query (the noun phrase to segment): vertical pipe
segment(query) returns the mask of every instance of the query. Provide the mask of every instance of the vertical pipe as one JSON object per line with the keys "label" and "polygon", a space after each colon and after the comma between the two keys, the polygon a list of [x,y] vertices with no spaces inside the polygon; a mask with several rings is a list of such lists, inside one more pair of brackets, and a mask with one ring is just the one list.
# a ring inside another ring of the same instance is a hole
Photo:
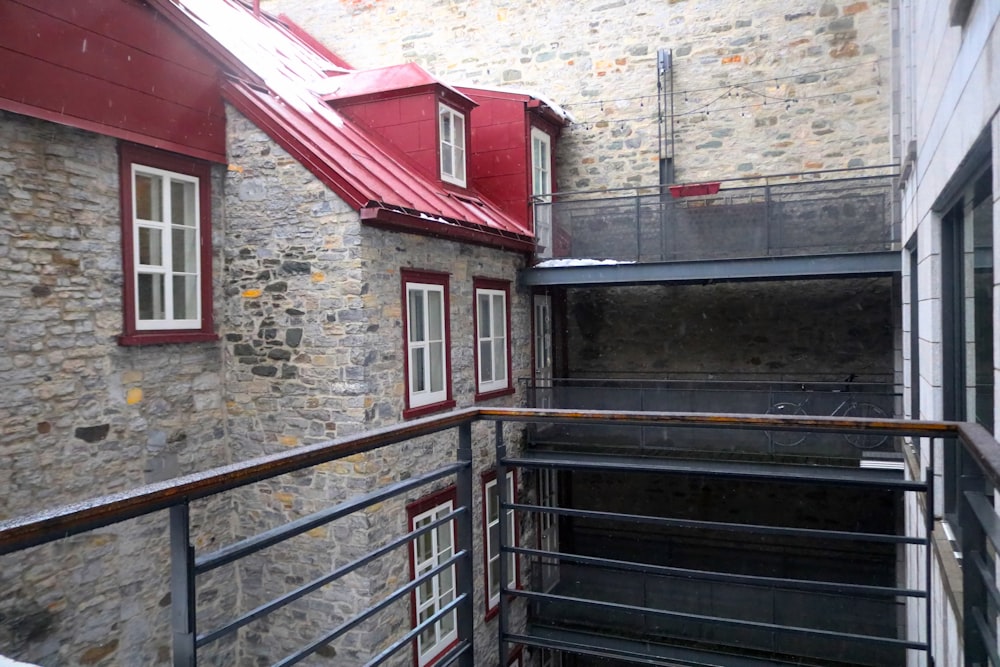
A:
{"label": "vertical pipe", "polygon": [[934,452],[937,439],[932,437],[929,442],[931,455],[929,465],[925,470],[926,495],[924,516],[925,520],[925,549],[924,553],[925,581],[925,588],[927,595],[925,602],[925,636],[927,647],[927,665],[932,666],[934,662],[934,656],[932,640],[933,616],[932,565],[933,532],[935,517],[934,509],[935,495],[934,487],[936,483],[934,462],[935,456]]}
{"label": "vertical pipe", "polygon": [[474,667],[475,659],[474,641],[473,566],[473,523],[472,519],[473,501],[472,423],[468,421],[458,427],[458,447],[457,458],[463,465],[457,476],[456,489],[458,505],[465,510],[457,517],[458,550],[467,554],[458,565],[456,576],[457,590],[466,597],[458,607],[458,641],[468,643],[468,649],[461,656],[458,663],[460,667]]}
{"label": "vertical pipe", "polygon": [[508,660],[508,652],[505,637],[508,632],[508,614],[506,588],[506,584],[509,579],[509,574],[506,567],[505,548],[515,546],[506,544],[505,540],[508,530],[505,505],[514,501],[507,494],[507,470],[504,461],[507,455],[502,422],[495,421],[495,440],[498,505],[498,546],[499,554],[498,573],[500,590],[498,624],[498,658],[500,667],[506,667]]}
{"label": "vertical pipe", "polygon": [[194,556],[194,549],[190,544],[190,528],[189,505],[185,503],[171,508],[169,517],[170,526],[171,590],[171,612],[173,659],[173,667],[196,667],[196,648],[195,644],[196,630]]}

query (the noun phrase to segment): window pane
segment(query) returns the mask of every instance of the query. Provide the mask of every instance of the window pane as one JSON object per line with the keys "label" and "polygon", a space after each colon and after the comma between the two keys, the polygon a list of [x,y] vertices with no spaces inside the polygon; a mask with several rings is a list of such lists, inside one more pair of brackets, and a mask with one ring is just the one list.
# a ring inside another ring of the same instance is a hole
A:
{"label": "window pane", "polygon": [[500,588],[499,559],[490,560],[489,567],[489,573],[490,593],[491,597],[496,596],[499,592]]}
{"label": "window pane", "polygon": [[488,336],[491,330],[490,319],[490,302],[489,295],[485,294],[480,294],[478,298],[478,304],[477,304],[479,319],[479,334],[480,338]]}
{"label": "window pane", "polygon": [[174,275],[173,280],[173,319],[197,319],[197,293],[198,283],[197,276],[180,276]]}
{"label": "window pane", "polygon": [[443,617],[441,620],[442,635],[448,634],[454,630],[455,626],[456,619],[456,615],[454,611]]}
{"label": "window pane", "polygon": [[429,345],[430,357],[430,391],[436,392],[444,390],[444,364],[443,343],[436,342]]}
{"label": "window pane", "polygon": [[464,154],[464,117],[459,114],[452,114],[453,120],[453,135],[451,139],[452,143],[458,148],[460,153]]}
{"label": "window pane", "polygon": [[172,267],[175,272],[194,273],[198,272],[197,259],[197,231],[192,228],[183,228],[173,227],[172,232]]}
{"label": "window pane", "polygon": [[452,522],[446,522],[436,529],[440,551],[438,555],[439,562],[446,560],[452,556],[452,549],[453,527]]}
{"label": "window pane", "polygon": [[492,552],[497,555],[500,551],[500,541],[499,524],[495,523],[489,527],[489,537],[492,547]]}
{"label": "window pane", "polygon": [[148,227],[138,227],[138,234],[139,258],[139,265],[154,266],[162,266],[162,230]]}
{"label": "window pane", "polygon": [[454,596],[453,591],[454,588],[453,583],[453,568],[449,567],[442,571],[439,576],[440,581],[441,599],[441,605],[446,604],[452,600]]}
{"label": "window pane", "polygon": [[442,142],[452,143],[452,118],[450,112],[444,111],[441,115],[441,138]]}
{"label": "window pane", "polygon": [[480,371],[481,381],[486,382],[494,380],[493,368],[492,347],[490,341],[486,340],[480,343]]}
{"label": "window pane", "polygon": [[136,173],[134,182],[133,193],[135,201],[135,214],[137,218],[152,221],[163,221],[162,204],[162,179],[158,176]]}
{"label": "window pane", "polygon": [[487,488],[487,521],[491,523],[497,521],[499,514],[499,498],[496,485],[494,485]]}
{"label": "window pane", "polygon": [[505,338],[500,338],[493,341],[494,356],[493,375],[493,380],[502,380],[506,378],[506,359]]}
{"label": "window pane", "polygon": [[442,293],[438,291],[431,291],[427,293],[428,305],[428,335],[430,340],[435,341],[443,340],[443,320]]}
{"label": "window pane", "polygon": [[411,350],[410,366],[411,388],[412,392],[418,392],[426,389],[426,384],[425,379],[426,375],[425,358],[425,348],[415,348]]}
{"label": "window pane", "polygon": [[195,183],[172,180],[170,184],[171,192],[171,222],[175,225],[187,226],[192,227],[196,225],[195,210],[195,200],[196,188]]}
{"label": "window pane", "polygon": [[454,150],[454,158],[455,168],[453,174],[458,180],[465,180],[465,162],[464,149],[456,147]]}
{"label": "window pane", "polygon": [[164,284],[163,275],[157,274],[139,273],[138,278],[138,302],[137,307],[139,320],[164,320]]}
{"label": "window pane", "polygon": [[414,342],[425,340],[424,331],[424,324],[425,320],[423,292],[416,290],[409,291],[408,320],[409,340]]}

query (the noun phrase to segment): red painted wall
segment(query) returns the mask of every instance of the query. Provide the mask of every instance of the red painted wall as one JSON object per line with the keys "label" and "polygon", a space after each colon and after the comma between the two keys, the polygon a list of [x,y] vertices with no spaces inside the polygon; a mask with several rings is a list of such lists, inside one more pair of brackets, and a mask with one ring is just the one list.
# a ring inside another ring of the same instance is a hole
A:
{"label": "red painted wall", "polygon": [[0,108],[205,159],[225,162],[225,112],[220,90],[220,71],[214,61],[150,8],[134,0],[3,0],[0,4]]}
{"label": "red painted wall", "polygon": [[347,102],[335,103],[335,108],[361,127],[369,129],[386,140],[411,159],[416,166],[428,177],[436,180],[440,179],[437,144],[437,97],[433,91],[425,91],[417,94],[358,102]]}
{"label": "red painted wall", "polygon": [[474,188],[518,220],[526,224],[530,221],[528,204],[530,169],[530,127],[524,101],[484,96],[474,98],[479,105],[473,111],[471,116],[472,130],[471,135],[470,168]]}

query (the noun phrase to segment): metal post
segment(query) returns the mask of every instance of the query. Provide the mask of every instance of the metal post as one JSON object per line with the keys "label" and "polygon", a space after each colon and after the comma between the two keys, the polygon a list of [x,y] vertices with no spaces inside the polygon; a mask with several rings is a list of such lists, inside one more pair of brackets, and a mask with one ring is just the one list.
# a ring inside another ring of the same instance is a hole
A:
{"label": "metal post", "polygon": [[508,545],[505,541],[508,530],[506,512],[504,505],[514,500],[508,497],[506,480],[507,472],[504,460],[507,454],[502,422],[496,421],[495,428],[496,471],[497,476],[498,506],[499,555],[498,572],[500,591],[498,621],[498,639],[499,663],[501,667],[507,665],[508,657],[507,645],[505,641],[505,637],[508,631],[508,614],[506,590],[506,582],[510,579],[507,570],[504,549],[515,545]]}
{"label": "metal post", "polygon": [[466,597],[458,608],[458,638],[460,642],[467,642],[468,648],[459,659],[459,667],[474,667],[475,655],[474,647],[473,560],[473,523],[472,519],[473,503],[472,427],[472,422],[464,422],[458,428],[458,447],[457,460],[465,465],[457,475],[456,490],[458,505],[466,509],[457,517],[457,543],[458,551],[463,551],[467,554],[457,565],[456,582],[457,590]]}
{"label": "metal post", "polygon": [[635,214],[636,244],[636,254],[635,261],[640,262],[642,261],[642,247],[641,202],[641,196],[637,191],[635,195],[634,216]]}
{"label": "metal post", "polygon": [[966,665],[988,665],[986,644],[991,639],[982,635],[976,620],[977,613],[985,616],[988,602],[984,583],[975,562],[986,554],[986,539],[985,532],[966,495],[981,494],[985,483],[978,467],[957,439],[955,445],[962,448],[956,452],[956,460],[962,463],[962,473],[958,485],[956,502],[958,528],[961,532],[960,540],[963,559],[962,575],[963,591],[963,646]]}
{"label": "metal post", "polygon": [[195,583],[194,566],[194,548],[190,544],[190,518],[189,505],[186,503],[170,508],[171,608],[172,641],[173,649],[173,667],[195,667],[197,662],[195,641],[196,637]]}

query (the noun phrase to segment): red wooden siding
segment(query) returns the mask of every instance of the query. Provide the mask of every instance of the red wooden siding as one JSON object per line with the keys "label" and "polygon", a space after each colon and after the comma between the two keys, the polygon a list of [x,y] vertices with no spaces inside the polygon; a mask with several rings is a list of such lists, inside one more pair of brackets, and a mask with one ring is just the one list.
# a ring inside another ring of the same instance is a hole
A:
{"label": "red wooden siding", "polygon": [[361,126],[379,135],[408,157],[425,176],[436,180],[440,178],[438,160],[436,94],[431,90],[419,94],[354,103],[335,104],[337,110]]}
{"label": "red wooden siding", "polygon": [[96,0],[5,0],[0,7],[0,108],[214,161],[225,162],[225,113],[220,90],[220,70],[213,60],[153,10],[137,2]]}
{"label": "red wooden siding", "polygon": [[471,113],[470,173],[472,177],[472,186],[525,226],[529,226],[530,162],[530,127],[524,101],[488,96],[473,96],[479,105]]}

